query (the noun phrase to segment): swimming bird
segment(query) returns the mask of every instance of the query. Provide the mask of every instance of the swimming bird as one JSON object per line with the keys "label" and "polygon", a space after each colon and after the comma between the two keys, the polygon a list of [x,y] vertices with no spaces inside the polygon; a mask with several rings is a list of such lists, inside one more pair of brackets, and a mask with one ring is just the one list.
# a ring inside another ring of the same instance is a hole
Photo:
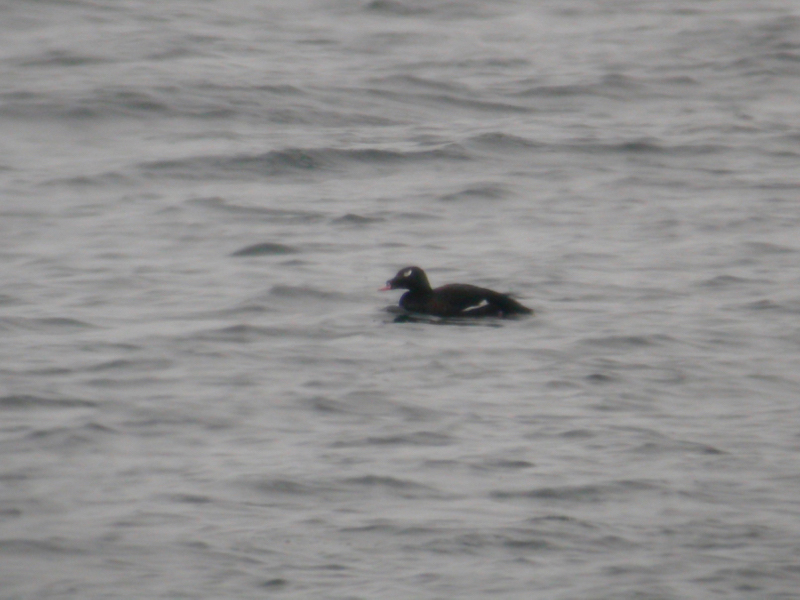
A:
{"label": "swimming bird", "polygon": [[506,294],[468,284],[450,284],[432,289],[424,270],[415,266],[410,266],[402,269],[378,291],[384,291],[396,289],[404,289],[409,290],[400,298],[399,305],[407,311],[441,317],[505,317],[515,315],[533,314],[532,310],[524,306]]}

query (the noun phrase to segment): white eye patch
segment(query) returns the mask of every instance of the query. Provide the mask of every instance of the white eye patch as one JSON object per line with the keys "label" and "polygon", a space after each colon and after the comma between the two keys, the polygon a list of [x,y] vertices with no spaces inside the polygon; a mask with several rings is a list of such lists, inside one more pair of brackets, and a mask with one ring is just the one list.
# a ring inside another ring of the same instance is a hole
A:
{"label": "white eye patch", "polygon": [[409,269],[404,272],[403,272],[402,276],[406,278],[410,277],[413,272],[413,270]]}

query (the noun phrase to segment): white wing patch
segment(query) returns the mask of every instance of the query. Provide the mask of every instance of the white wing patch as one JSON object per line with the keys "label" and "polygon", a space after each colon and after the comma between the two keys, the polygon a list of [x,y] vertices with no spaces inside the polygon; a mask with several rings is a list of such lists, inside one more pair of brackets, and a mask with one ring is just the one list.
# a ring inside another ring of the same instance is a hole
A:
{"label": "white wing patch", "polygon": [[476,305],[468,307],[462,310],[461,312],[464,313],[472,311],[477,310],[484,307],[489,305],[489,304],[488,300],[484,299],[483,299]]}

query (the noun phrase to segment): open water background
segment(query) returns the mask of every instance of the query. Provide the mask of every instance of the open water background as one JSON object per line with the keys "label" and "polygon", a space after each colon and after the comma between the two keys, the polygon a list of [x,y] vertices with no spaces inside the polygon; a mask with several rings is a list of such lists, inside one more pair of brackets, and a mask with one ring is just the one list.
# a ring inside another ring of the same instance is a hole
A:
{"label": "open water background", "polygon": [[[795,599],[800,583],[800,5],[790,1],[522,0],[169,0],[6,0],[0,7],[0,593],[2,599],[99,598],[544,599]],[[387,309],[400,295],[374,291],[398,269],[413,263],[427,269],[434,285],[462,281],[511,292],[538,312],[534,318],[466,326],[393,322]]]}

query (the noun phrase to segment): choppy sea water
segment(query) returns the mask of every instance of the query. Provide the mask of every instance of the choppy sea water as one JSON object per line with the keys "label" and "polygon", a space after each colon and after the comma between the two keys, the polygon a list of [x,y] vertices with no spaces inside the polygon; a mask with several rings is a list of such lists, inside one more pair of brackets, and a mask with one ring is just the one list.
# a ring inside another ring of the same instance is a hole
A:
{"label": "choppy sea water", "polygon": [[[796,598],[800,579],[800,291],[800,119],[800,9],[791,2],[363,0],[113,2],[12,0],[0,6],[0,273],[0,598],[484,598],[613,599]],[[475,323],[394,323],[397,294],[375,291],[398,269],[412,263],[425,267],[434,285],[462,281],[511,292],[537,312],[533,318]]]}

